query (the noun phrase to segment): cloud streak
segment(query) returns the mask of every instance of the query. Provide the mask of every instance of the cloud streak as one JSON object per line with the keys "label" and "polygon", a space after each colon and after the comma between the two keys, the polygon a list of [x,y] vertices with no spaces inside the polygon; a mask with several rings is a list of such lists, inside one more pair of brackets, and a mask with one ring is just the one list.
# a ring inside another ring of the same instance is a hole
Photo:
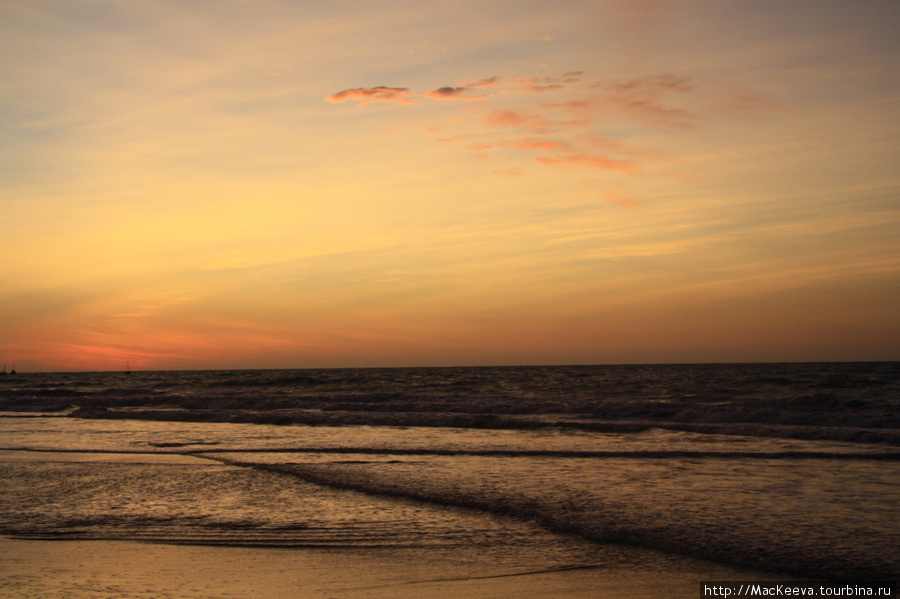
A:
{"label": "cloud streak", "polygon": [[[581,70],[558,75],[537,77],[503,76],[466,80],[426,92],[414,92],[404,87],[353,88],[326,97],[331,104],[355,100],[361,107],[378,101],[410,106],[420,99],[463,102],[463,106],[451,116],[444,115],[442,129],[453,127],[460,129],[434,140],[443,143],[458,141],[479,160],[521,160],[522,153],[531,154],[527,163],[551,167],[567,167],[607,171],[628,175],[642,175],[649,165],[664,156],[664,152],[626,140],[652,137],[668,130],[696,131],[717,118],[742,118],[755,113],[778,110],[776,103],[753,91],[720,82],[667,73],[626,79],[589,81]],[[517,173],[524,173],[521,166],[515,166]],[[510,172],[508,167],[493,172]],[[433,124],[424,131],[436,130]],[[618,131],[613,136],[607,130]]]}
{"label": "cloud streak", "polygon": [[336,104],[345,102],[349,100],[356,100],[360,106],[365,106],[372,103],[384,102],[400,104],[414,104],[410,93],[407,88],[400,88],[381,86],[370,88],[361,88],[347,89],[325,97],[325,101]]}
{"label": "cloud streak", "polygon": [[470,86],[465,86],[461,87],[442,87],[430,92],[422,94],[422,97],[439,100],[463,100],[467,101],[483,99],[489,96],[484,94],[474,95],[469,95]]}

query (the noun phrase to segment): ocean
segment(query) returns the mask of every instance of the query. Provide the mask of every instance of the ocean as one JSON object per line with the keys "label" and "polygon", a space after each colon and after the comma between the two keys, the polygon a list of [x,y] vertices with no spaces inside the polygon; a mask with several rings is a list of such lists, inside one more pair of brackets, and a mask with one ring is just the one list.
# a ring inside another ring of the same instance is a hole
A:
{"label": "ocean", "polygon": [[[0,377],[0,534],[16,539],[129,540],[157,543],[365,551],[370,548],[416,550],[481,574],[594,567],[610,560],[645,559],[631,549],[651,549],[660,561],[673,555],[749,569],[761,578],[777,573],[835,581],[900,581],[900,362],[854,363],[489,367],[58,373],[23,373]],[[469,564],[452,562],[464,546]]]}

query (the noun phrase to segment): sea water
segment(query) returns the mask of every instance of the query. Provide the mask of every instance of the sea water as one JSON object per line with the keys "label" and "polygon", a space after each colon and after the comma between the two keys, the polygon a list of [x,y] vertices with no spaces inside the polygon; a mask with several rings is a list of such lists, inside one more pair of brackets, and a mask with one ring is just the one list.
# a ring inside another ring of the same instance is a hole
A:
{"label": "sea water", "polygon": [[517,571],[592,566],[610,558],[604,547],[640,547],[773,573],[777,572],[835,580],[900,580],[900,363],[800,364],[589,366],[17,374],[0,380],[0,534],[27,539],[123,539],[167,543],[342,549],[417,548],[448,555],[463,546]]}

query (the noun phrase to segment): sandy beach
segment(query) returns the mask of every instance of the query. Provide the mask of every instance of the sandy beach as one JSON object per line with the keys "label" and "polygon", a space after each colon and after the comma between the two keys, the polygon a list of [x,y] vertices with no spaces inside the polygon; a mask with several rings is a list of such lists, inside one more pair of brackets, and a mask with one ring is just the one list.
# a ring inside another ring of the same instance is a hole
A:
{"label": "sandy beach", "polygon": [[371,599],[427,597],[432,598],[468,597],[472,598],[553,597],[586,598],[701,597],[700,582],[712,580],[790,580],[795,578],[758,573],[626,546],[610,546],[610,563],[588,568],[551,572],[504,572],[483,576],[465,576],[468,549],[460,548],[442,562],[435,555],[418,549],[337,550],[186,546],[116,541],[41,541],[0,538],[0,595],[8,599],[69,597],[73,599],[154,598],[205,599],[217,598],[296,599],[330,598]]}

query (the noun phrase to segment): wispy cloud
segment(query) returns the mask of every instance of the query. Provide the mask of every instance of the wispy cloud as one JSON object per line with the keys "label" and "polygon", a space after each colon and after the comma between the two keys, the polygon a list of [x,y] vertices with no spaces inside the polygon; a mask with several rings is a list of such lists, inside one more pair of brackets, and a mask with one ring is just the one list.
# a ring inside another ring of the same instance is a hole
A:
{"label": "wispy cloud", "polygon": [[490,94],[480,93],[472,93],[472,90],[494,87],[500,83],[503,78],[496,76],[461,84],[457,86],[446,86],[421,94],[422,97],[438,100],[476,100],[488,98]]}
{"label": "wispy cloud", "polygon": [[[779,109],[777,103],[756,92],[717,81],[704,80],[668,73],[626,79],[589,81],[583,71],[570,71],[561,75],[536,77],[504,76],[464,80],[454,85],[418,93],[399,87],[355,88],[328,96],[325,100],[337,104],[351,99],[362,105],[378,102],[391,102],[403,105],[414,104],[414,99],[467,101],[477,112],[462,108],[451,116],[441,115],[443,124],[453,123],[456,129],[434,139],[441,142],[461,141],[466,149],[475,151],[474,157],[483,160],[501,156],[506,159],[515,159],[509,152],[532,153],[529,160],[548,167],[566,166],[611,171],[631,175],[643,174],[646,166],[665,155],[652,147],[640,147],[624,140],[647,137],[644,133],[671,130],[700,130],[710,119],[745,117],[751,114]],[[620,138],[605,132],[610,129],[621,131]],[[422,130],[434,131],[433,125]]]}
{"label": "wispy cloud", "polygon": [[696,88],[695,83],[689,79],[668,74],[613,82],[601,82],[577,87],[578,98],[546,102],[541,105],[545,108],[570,114],[584,122],[592,122],[598,119],[623,118],[627,121],[666,127],[693,128],[701,116],[679,105],[689,95],[695,112],[699,112],[705,109],[698,100],[703,100],[693,93]]}
{"label": "wispy cloud", "polygon": [[423,97],[439,100],[474,100],[483,99],[488,96],[484,94],[472,95],[469,94],[471,87],[467,86],[461,87],[442,87],[433,91],[422,94]]}
{"label": "wispy cloud", "polygon": [[504,78],[497,76],[488,78],[479,80],[472,83],[467,84],[466,87],[472,88],[489,87],[494,86]]}
{"label": "wispy cloud", "polygon": [[414,104],[410,93],[407,88],[397,88],[391,87],[380,86],[371,88],[359,88],[349,89],[327,96],[324,100],[333,103],[342,103],[348,100],[356,100],[362,106],[378,102],[386,102],[400,104]]}

